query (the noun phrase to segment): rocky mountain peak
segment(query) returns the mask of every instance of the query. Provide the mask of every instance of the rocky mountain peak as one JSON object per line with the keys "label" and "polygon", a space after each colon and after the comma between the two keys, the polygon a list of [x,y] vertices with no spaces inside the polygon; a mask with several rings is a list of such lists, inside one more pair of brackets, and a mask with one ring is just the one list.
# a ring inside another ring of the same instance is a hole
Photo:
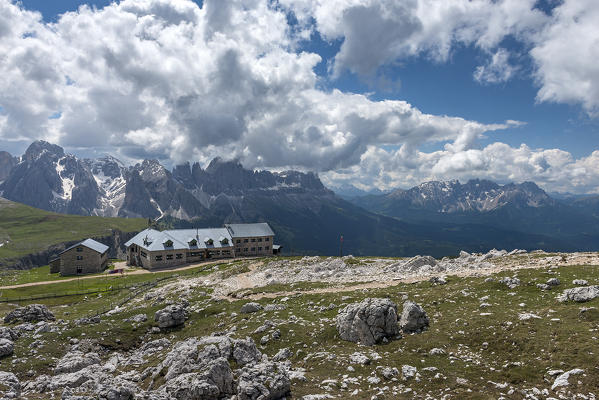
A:
{"label": "rocky mountain peak", "polygon": [[29,146],[25,152],[24,156],[24,160],[29,161],[29,162],[38,160],[40,158],[45,154],[49,155],[51,159],[56,159],[64,156],[64,149],[60,146],[41,140],[39,140],[34,142]]}

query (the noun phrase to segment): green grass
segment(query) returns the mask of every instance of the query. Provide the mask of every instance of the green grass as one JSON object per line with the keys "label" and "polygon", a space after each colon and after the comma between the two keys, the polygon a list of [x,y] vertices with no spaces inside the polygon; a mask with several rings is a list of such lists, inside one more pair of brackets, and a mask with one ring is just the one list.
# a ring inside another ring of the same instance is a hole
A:
{"label": "green grass", "polygon": [[[579,375],[570,379],[573,393],[597,393],[599,389],[599,371],[596,366],[599,331],[599,312],[579,313],[582,307],[599,307],[599,298],[583,304],[557,302],[554,296],[570,286],[573,279],[587,279],[591,285],[599,283],[599,266],[572,266],[548,270],[543,268],[504,272],[494,275],[495,281],[485,283],[485,277],[449,277],[447,285],[434,286],[427,281],[411,284],[401,283],[389,288],[329,293],[301,293],[288,296],[287,310],[244,314],[239,313],[241,306],[250,300],[216,301],[209,299],[210,288],[194,286],[186,296],[194,310],[183,328],[150,335],[145,332],[154,325],[153,313],[164,306],[164,302],[142,301],[132,303],[124,312],[103,318],[100,324],[88,326],[68,325],[63,332],[43,334],[46,345],[37,355],[30,354],[31,338],[15,341],[15,357],[26,361],[12,365],[10,357],[3,362],[23,380],[27,380],[26,371],[33,369],[38,374],[51,372],[54,357],[59,357],[67,351],[69,338],[86,336],[109,349],[125,351],[135,349],[145,341],[166,337],[173,343],[191,337],[199,337],[236,328],[235,337],[252,337],[258,344],[263,334],[252,333],[267,320],[274,322],[283,335],[258,349],[271,356],[284,346],[293,350],[292,367],[306,368],[306,381],[292,381],[292,399],[299,399],[305,394],[326,393],[320,383],[326,379],[338,380],[331,395],[345,397],[356,388],[361,392],[352,398],[370,398],[377,393],[375,387],[403,385],[412,389],[410,393],[394,395],[389,391],[377,398],[440,398],[449,392],[453,398],[472,399],[512,398],[523,398],[517,391],[512,397],[488,382],[506,383],[516,389],[549,388],[554,380],[545,374],[550,369],[584,368],[586,376]],[[371,297],[390,297],[401,308],[403,294],[422,305],[431,319],[430,329],[421,334],[411,335],[369,348],[340,340],[333,322],[338,311],[343,305]],[[125,292],[113,292],[101,295],[73,298],[51,299],[48,304],[57,317],[70,321],[125,298]],[[365,378],[372,375],[380,376],[376,367],[394,367],[400,369],[405,364],[418,367],[422,381],[383,381],[369,386]],[[382,357],[366,367],[353,365],[355,371],[347,371],[349,355],[357,351],[365,353],[376,352]],[[300,283],[293,285],[270,285],[252,291],[265,293],[322,287],[327,284]],[[552,277],[560,278],[561,285],[550,291],[541,291],[535,285]],[[515,275],[523,282],[511,290],[497,282],[501,277]],[[140,312],[148,314],[148,321],[136,326],[123,320]],[[344,375],[360,380],[343,392],[339,388]],[[163,353],[135,369],[142,371],[161,362]],[[200,269],[179,274],[181,278],[201,276],[210,272]],[[423,371],[423,367],[436,367],[445,379],[434,379],[432,374]],[[520,312],[532,312],[542,319],[518,320]],[[239,263],[221,264],[219,271],[242,269]],[[325,351],[336,356],[330,360],[307,355]],[[181,294],[169,290],[166,301],[179,301]],[[434,347],[446,350],[445,356],[428,355]],[[263,305],[281,302],[281,298],[256,300]],[[0,304],[0,316],[15,306]],[[458,384],[456,378],[468,379],[466,384]],[[140,279],[156,276],[148,274],[134,277]],[[483,301],[491,305],[487,308],[479,308]],[[331,302],[338,307],[329,310]],[[145,388],[146,380],[139,385]]]}
{"label": "green grass", "polygon": [[0,259],[10,259],[45,250],[51,245],[66,242],[79,240],[89,237],[97,237],[110,235],[112,230],[120,230],[126,232],[142,231],[147,225],[147,220],[138,218],[110,218],[87,216],[66,215],[49,212],[13,202],[0,198],[0,242],[4,243],[0,248]]}

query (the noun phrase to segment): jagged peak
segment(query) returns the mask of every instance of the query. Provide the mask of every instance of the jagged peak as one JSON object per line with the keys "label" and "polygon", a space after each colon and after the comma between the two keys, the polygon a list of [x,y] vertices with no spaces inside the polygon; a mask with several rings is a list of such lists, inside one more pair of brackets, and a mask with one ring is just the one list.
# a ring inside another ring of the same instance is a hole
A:
{"label": "jagged peak", "polygon": [[59,157],[63,157],[65,153],[63,148],[57,145],[48,142],[43,140],[36,140],[29,146],[25,152],[24,157],[26,160],[31,161],[38,159],[42,154],[47,153]]}

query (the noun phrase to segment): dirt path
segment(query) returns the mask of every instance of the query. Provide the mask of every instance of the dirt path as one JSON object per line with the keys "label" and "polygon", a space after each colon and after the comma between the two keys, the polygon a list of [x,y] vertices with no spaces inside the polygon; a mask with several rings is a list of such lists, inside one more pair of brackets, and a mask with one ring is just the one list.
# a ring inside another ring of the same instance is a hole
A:
{"label": "dirt path", "polygon": [[[219,260],[209,261],[201,263],[185,265],[186,266],[172,268],[162,269],[150,271],[151,270],[142,269],[128,270],[124,261],[115,263],[115,270],[120,268],[125,271],[121,274],[108,274],[106,273],[98,275],[98,274],[86,276],[81,276],[57,280],[33,282],[13,285],[0,286],[0,290],[12,289],[35,286],[54,284],[59,283],[70,282],[78,280],[111,277],[136,275],[145,274],[153,274],[167,272],[171,271],[176,272],[190,269],[202,266],[222,263],[227,261],[229,259],[221,259]],[[238,258],[234,260],[240,260]]]}
{"label": "dirt path", "polygon": [[[407,276],[401,279],[381,281],[374,281],[358,283],[351,285],[335,286],[336,282],[332,282],[330,287],[305,290],[297,290],[277,292],[261,293],[257,293],[244,296],[239,296],[223,295],[218,297],[230,301],[236,301],[242,299],[260,300],[265,298],[269,299],[300,294],[312,294],[333,293],[348,292],[365,289],[377,289],[393,287],[401,284],[419,282],[429,280],[432,276]],[[472,276],[488,276],[502,271],[535,268],[540,268],[539,265],[497,265],[491,268],[472,270],[464,270],[451,273],[447,276],[467,277]],[[248,281],[249,285],[238,290],[256,288],[251,285],[251,280],[246,276],[238,282],[243,282]],[[244,274],[247,275],[251,274],[251,271]],[[584,263],[579,263],[574,265],[586,264]]]}

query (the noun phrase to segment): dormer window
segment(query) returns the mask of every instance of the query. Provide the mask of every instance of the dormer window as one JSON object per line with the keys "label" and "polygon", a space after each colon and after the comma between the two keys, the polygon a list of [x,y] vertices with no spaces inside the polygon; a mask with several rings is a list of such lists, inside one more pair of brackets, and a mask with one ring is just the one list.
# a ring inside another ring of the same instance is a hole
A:
{"label": "dormer window", "polygon": [[228,243],[228,239],[224,237],[221,237],[220,240],[219,240],[222,245],[227,245]]}
{"label": "dormer window", "polygon": [[191,247],[193,246],[197,246],[197,240],[194,238],[188,241],[188,245]]}
{"label": "dormer window", "polygon": [[204,239],[204,243],[207,245],[213,245],[213,239],[207,237]]}
{"label": "dormer window", "polygon": [[167,240],[163,243],[165,247],[172,247],[173,245],[173,244],[172,240],[169,239]]}

